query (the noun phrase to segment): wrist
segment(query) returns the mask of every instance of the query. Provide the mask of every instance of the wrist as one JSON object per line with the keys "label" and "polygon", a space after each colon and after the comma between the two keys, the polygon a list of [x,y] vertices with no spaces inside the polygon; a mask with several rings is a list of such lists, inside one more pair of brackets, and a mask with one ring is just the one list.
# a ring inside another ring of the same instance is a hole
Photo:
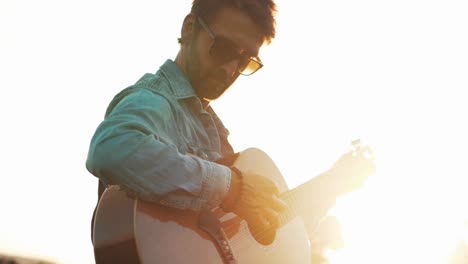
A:
{"label": "wrist", "polygon": [[227,211],[231,211],[235,206],[240,197],[242,188],[242,174],[237,168],[233,167],[231,167],[231,176],[229,190],[220,207],[225,210]]}

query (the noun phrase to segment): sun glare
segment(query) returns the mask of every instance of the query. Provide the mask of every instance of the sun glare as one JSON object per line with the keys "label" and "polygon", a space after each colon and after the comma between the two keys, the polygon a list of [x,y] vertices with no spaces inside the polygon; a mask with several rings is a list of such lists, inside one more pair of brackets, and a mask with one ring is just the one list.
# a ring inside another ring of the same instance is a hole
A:
{"label": "sun glare", "polygon": [[[468,141],[466,90],[468,66],[467,1],[425,1],[421,0],[381,1],[294,1],[278,0],[277,38],[259,54],[265,67],[252,76],[240,78],[213,106],[230,132],[230,141],[237,152],[252,146],[262,149],[276,162],[291,189],[326,170],[349,146],[355,135],[369,135],[362,139],[374,148],[378,171],[360,190],[339,198],[332,212],[338,218],[344,244],[342,248],[325,251],[331,264],[395,264],[460,264],[449,262],[454,251],[463,240],[468,251],[468,205],[466,153]],[[146,72],[155,72],[161,63],[177,54],[181,26],[191,1],[2,1],[0,5],[0,85],[5,91],[0,111],[4,114],[1,146],[7,160],[2,163],[1,209],[4,215],[0,225],[0,253],[45,256],[64,264],[92,263],[94,258],[90,235],[90,221],[96,202],[97,180],[85,168],[89,142],[110,100],[117,92],[138,80]]]}
{"label": "sun glare", "polygon": [[[435,180],[441,177],[439,168],[445,168],[452,167],[451,161],[431,160],[421,150],[413,156],[412,161],[403,165],[408,156],[403,157],[399,154],[380,152],[378,172],[362,189],[345,197],[340,198],[334,211],[340,222],[345,247],[337,250],[327,250],[326,254],[332,264],[351,263],[424,263],[444,264],[449,263],[457,246],[462,240],[467,231],[465,222],[468,218],[466,204],[467,199],[463,191],[463,178],[454,175],[445,181]],[[444,170],[449,174],[453,171]]]}

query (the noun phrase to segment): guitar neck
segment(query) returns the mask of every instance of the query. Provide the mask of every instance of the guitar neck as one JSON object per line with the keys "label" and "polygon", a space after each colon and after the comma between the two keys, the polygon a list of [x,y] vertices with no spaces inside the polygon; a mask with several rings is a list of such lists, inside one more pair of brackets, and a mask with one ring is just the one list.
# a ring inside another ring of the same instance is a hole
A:
{"label": "guitar neck", "polygon": [[300,216],[310,221],[314,222],[319,221],[319,217],[323,216],[324,212],[328,210],[334,202],[336,196],[332,190],[329,189],[330,185],[328,182],[329,176],[326,172],[313,178],[301,185],[291,190],[282,193],[280,197],[288,204],[288,208],[280,214],[280,225],[282,226],[288,223],[297,216]]}
{"label": "guitar neck", "polygon": [[[284,226],[297,216],[301,216],[309,224],[316,225],[326,213],[329,208],[333,205],[336,191],[332,191],[333,181],[331,175],[328,171],[313,178],[301,185],[291,190],[282,193],[280,197],[288,204],[288,208],[280,214],[280,226]],[[255,148],[251,148],[241,152],[233,165],[243,171],[250,171],[261,175],[265,175],[278,182],[281,186],[286,186],[284,179],[276,165],[272,159],[267,154],[260,150]]]}

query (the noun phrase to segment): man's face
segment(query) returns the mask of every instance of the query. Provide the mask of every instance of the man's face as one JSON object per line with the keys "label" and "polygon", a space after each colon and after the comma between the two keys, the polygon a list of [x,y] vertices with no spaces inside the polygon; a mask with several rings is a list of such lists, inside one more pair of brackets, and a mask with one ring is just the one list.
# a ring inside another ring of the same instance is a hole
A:
{"label": "man's face", "polygon": [[[202,26],[194,15],[194,23],[198,23],[197,27],[199,29],[188,44],[186,60],[187,74],[192,86],[199,97],[210,101],[216,99],[224,93],[233,83],[239,77],[239,65],[243,63],[241,58],[237,58],[227,61],[221,61],[213,56],[213,42],[217,40],[218,47],[231,46],[243,53],[256,57],[263,42],[262,35],[257,25],[252,21],[248,15],[236,9],[228,8],[224,8],[219,11],[212,21],[206,23],[207,29]],[[210,35],[210,30],[213,35]]]}

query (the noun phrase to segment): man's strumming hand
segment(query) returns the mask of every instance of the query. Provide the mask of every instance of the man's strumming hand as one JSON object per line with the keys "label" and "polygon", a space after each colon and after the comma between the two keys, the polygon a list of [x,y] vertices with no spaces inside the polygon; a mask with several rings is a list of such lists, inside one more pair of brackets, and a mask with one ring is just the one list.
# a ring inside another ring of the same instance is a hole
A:
{"label": "man's strumming hand", "polygon": [[230,191],[221,206],[224,210],[234,213],[245,220],[248,224],[250,229],[259,231],[276,230],[279,226],[279,213],[287,207],[286,203],[279,198],[280,193],[278,188],[272,180],[263,176],[246,172],[241,172],[237,170],[232,170]]}

